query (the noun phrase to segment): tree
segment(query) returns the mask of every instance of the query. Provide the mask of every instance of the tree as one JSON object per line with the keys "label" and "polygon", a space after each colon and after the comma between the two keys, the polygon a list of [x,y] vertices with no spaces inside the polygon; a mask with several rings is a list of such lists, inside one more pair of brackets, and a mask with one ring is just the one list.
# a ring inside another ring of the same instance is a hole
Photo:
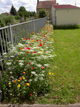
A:
{"label": "tree", "polygon": [[16,10],[12,4],[12,6],[10,12],[12,15],[16,15],[17,11],[16,13]]}
{"label": "tree", "polygon": [[23,17],[26,16],[26,12],[27,12],[24,6],[20,6],[19,11],[18,9],[19,16]]}
{"label": "tree", "polygon": [[24,6],[20,6],[19,10],[17,11],[20,12],[26,12],[26,10]]}
{"label": "tree", "polygon": [[45,9],[41,9],[39,12],[39,18],[43,18],[43,17],[47,16],[46,10]]}

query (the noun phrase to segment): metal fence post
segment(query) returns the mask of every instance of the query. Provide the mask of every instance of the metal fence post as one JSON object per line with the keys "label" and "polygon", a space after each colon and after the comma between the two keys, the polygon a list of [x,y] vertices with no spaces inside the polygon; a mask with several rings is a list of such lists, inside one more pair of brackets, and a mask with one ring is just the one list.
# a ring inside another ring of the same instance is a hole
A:
{"label": "metal fence post", "polygon": [[[1,85],[0,88],[0,101],[1,103],[2,94]],[[0,73],[0,82],[2,78],[2,76],[1,71]]]}
{"label": "metal fence post", "polygon": [[14,45],[12,33],[11,24],[9,22],[8,24],[10,31],[10,38],[11,36],[12,45]]}

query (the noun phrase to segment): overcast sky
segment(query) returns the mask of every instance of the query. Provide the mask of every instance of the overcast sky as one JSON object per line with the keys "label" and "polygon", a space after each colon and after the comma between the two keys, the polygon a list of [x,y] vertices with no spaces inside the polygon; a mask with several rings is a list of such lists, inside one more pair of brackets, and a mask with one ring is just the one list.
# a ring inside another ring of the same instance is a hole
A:
{"label": "overcast sky", "polygon": [[[2,13],[9,12],[11,8],[12,4],[13,4],[13,5],[16,9],[17,11],[21,5],[22,6],[23,6],[27,9],[25,10],[32,11],[36,11],[36,8],[37,0],[0,0],[0,15]],[[76,2],[76,6],[80,7],[80,0],[56,0],[57,3],[62,4],[70,4],[75,5]],[[46,1],[44,0],[39,0],[42,1]],[[47,1],[48,1],[49,0],[47,0]]]}

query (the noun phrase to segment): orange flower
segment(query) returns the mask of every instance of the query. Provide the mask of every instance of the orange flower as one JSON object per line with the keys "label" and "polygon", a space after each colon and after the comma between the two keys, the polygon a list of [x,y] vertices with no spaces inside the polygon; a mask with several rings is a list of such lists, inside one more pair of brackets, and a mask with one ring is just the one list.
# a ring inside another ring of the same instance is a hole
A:
{"label": "orange flower", "polygon": [[13,81],[16,82],[16,80]]}
{"label": "orange flower", "polygon": [[40,53],[37,54],[40,55]]}
{"label": "orange flower", "polygon": [[25,72],[22,73],[25,74]]}
{"label": "orange flower", "polygon": [[22,78],[19,79],[22,80]]}
{"label": "orange flower", "polygon": [[22,50],[22,47],[19,49]]}

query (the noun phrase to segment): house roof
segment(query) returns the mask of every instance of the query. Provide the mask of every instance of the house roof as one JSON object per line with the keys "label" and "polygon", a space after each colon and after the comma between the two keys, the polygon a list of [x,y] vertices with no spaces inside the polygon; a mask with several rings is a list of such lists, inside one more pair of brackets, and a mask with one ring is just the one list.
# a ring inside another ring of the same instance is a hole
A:
{"label": "house roof", "polygon": [[56,0],[52,1],[39,1],[39,5],[38,3],[37,8],[51,8],[53,4],[56,4]]}
{"label": "house roof", "polygon": [[56,9],[62,9],[75,8],[80,8],[72,5],[51,5]]}

